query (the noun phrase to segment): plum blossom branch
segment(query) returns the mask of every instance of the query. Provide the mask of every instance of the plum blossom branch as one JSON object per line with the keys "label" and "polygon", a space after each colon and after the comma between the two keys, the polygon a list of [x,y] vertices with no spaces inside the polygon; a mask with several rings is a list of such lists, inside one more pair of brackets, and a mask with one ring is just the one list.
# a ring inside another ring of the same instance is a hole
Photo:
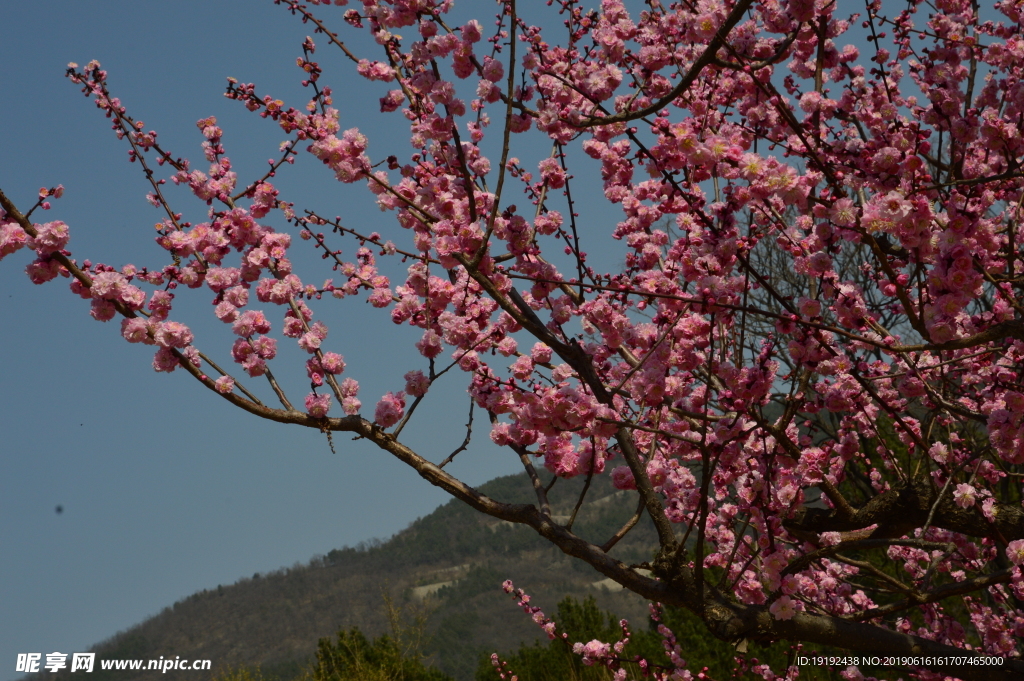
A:
{"label": "plum blossom branch", "polygon": [[689,89],[697,80],[704,68],[711,64],[716,54],[726,43],[727,36],[739,22],[753,4],[753,0],[738,0],[726,18],[716,31],[714,36],[700,56],[689,69],[686,74],[674,88],[665,96],[656,102],[636,112],[625,112],[588,121],[583,125],[590,127],[634,120],[656,113],[670,104]]}

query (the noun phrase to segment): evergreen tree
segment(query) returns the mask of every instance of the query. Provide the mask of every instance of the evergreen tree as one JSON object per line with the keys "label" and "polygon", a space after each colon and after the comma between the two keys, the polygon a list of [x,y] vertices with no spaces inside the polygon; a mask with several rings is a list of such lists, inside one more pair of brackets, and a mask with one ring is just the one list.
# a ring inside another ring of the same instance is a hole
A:
{"label": "evergreen tree", "polygon": [[453,681],[450,677],[438,670],[426,665],[417,651],[404,649],[400,640],[385,634],[370,642],[356,626],[347,631],[339,630],[336,643],[327,638],[320,638],[312,677],[314,681]]}

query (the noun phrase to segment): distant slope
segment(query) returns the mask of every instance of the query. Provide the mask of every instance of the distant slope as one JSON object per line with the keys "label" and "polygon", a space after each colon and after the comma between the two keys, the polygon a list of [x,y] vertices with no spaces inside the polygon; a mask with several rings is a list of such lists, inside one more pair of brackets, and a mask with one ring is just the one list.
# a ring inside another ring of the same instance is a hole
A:
{"label": "distant slope", "polygon": [[[383,595],[388,592],[396,605],[425,613],[430,641],[427,647],[436,666],[462,681],[471,680],[481,652],[506,652],[539,638],[539,629],[501,589],[502,580],[511,579],[534,596],[534,603],[554,615],[556,602],[566,595],[595,595],[601,607],[640,623],[646,620],[646,604],[631,592],[610,592],[598,583],[604,577],[550,546],[532,530],[482,515],[453,500],[386,541],[332,551],[327,556],[314,558],[308,564],[239,580],[236,584],[198,592],[164,609],[161,613],[95,646],[97,669],[89,675],[92,681],[139,679],[198,679],[213,676],[191,671],[146,672],[100,671],[99,659],[176,657],[213,660],[213,675],[229,667],[261,665],[265,675],[288,679],[305,667],[321,637],[334,636],[339,629],[357,626],[370,637],[389,629]],[[573,530],[581,536],[602,543],[631,516],[636,507],[610,486],[606,476],[595,476]],[[482,486],[483,493],[502,501],[524,503],[535,501],[525,475],[498,478]],[[627,562],[647,560],[649,547],[656,545],[650,523],[641,523],[615,548],[614,555]],[[568,518],[584,480],[559,481],[550,493],[554,514]],[[65,673],[32,675],[54,681],[72,680],[80,674]]]}

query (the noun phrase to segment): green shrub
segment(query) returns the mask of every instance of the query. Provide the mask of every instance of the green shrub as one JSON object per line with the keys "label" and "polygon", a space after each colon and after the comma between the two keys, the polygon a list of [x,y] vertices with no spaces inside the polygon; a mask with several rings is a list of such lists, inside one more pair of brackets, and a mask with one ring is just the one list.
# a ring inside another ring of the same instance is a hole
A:
{"label": "green shrub", "polygon": [[386,634],[370,642],[358,628],[354,627],[348,631],[340,630],[336,641],[326,638],[320,639],[316,656],[316,665],[313,671],[313,681],[452,681],[450,677],[436,669],[426,666],[416,650],[404,649],[399,641]]}

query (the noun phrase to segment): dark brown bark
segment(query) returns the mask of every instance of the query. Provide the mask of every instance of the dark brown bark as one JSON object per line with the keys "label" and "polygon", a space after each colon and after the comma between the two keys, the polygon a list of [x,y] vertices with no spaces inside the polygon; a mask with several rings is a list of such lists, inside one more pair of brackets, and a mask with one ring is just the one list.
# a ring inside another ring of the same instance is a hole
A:
{"label": "dark brown bark", "polygon": [[988,522],[977,508],[963,509],[956,505],[951,493],[947,492],[936,506],[940,491],[928,479],[918,478],[898,484],[888,491],[878,495],[850,516],[837,509],[801,508],[785,524],[786,528],[796,533],[851,532],[878,524],[877,528],[866,537],[898,537],[925,525],[934,505],[935,511],[930,524],[934,527],[950,530],[972,537],[987,537],[1001,543],[1024,538],[1024,509],[999,502],[995,503],[995,522]]}

